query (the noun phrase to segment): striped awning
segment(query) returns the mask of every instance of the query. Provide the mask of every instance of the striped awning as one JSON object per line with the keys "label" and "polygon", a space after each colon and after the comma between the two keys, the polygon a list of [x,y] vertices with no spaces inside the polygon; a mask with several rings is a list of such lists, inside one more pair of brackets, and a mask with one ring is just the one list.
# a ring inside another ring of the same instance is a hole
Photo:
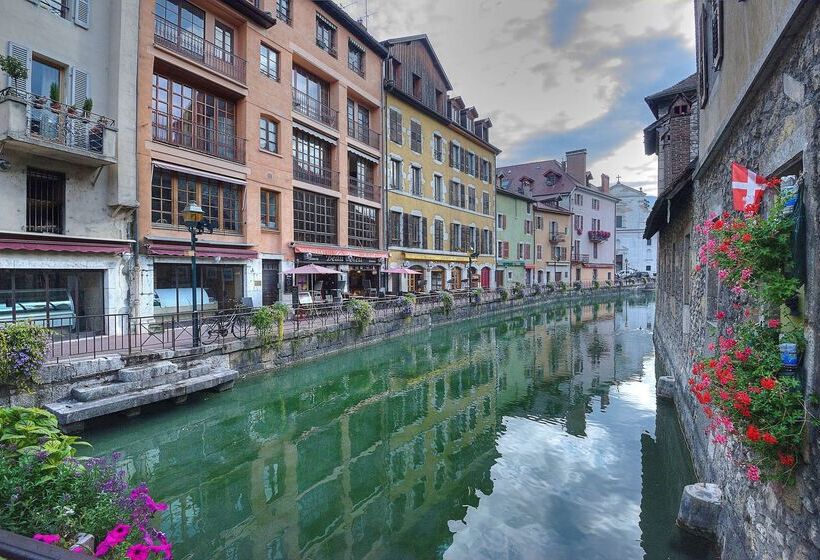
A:
{"label": "striped awning", "polygon": [[337,145],[337,140],[332,137],[317,131],[314,129],[295,120],[292,122],[293,128],[297,129],[308,134],[333,145]]}

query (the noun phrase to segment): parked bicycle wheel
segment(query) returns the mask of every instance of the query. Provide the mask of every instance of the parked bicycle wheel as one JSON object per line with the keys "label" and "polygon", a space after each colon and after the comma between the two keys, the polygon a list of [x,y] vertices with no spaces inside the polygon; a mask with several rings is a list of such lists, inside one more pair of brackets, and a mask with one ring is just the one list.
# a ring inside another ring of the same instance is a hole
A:
{"label": "parked bicycle wheel", "polygon": [[238,339],[243,339],[247,337],[250,331],[251,326],[249,316],[246,314],[242,313],[234,316],[231,327],[231,331],[233,336]]}

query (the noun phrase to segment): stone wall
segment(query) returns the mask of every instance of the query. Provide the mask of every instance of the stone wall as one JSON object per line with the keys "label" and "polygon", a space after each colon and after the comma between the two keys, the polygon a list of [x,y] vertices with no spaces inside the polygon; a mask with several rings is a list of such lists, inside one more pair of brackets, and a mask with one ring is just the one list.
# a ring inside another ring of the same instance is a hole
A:
{"label": "stone wall", "polygon": [[[712,339],[708,325],[716,307],[731,313],[724,291],[715,288],[716,279],[705,271],[691,275],[691,306],[682,301],[680,285],[688,273],[680,269],[680,258],[688,223],[685,217],[663,231],[661,242],[659,290],[655,339],[660,363],[676,378],[676,401],[683,429],[690,446],[697,473],[703,481],[716,483],[722,488],[725,501],[717,533],[725,559],[820,559],[820,449],[816,429],[810,429],[803,453],[804,466],[800,470],[796,486],[785,487],[771,483],[751,485],[740,468],[726,457],[726,447],[714,445],[704,434],[706,422],[686,383],[694,356],[703,352]],[[767,176],[794,171],[794,161],[802,162],[806,195],[808,279],[805,292],[807,350],[804,359],[808,396],[816,392],[818,380],[818,323],[820,312],[818,272],[820,265],[818,250],[818,135],[817,107],[820,102],[820,9],[815,8],[780,58],[772,73],[759,81],[722,142],[710,153],[701,155],[702,167],[697,170],[691,209],[693,222],[703,222],[710,213],[732,208],[730,162],[737,161]],[[703,236],[692,232],[690,256],[693,265]],[[739,448],[728,449],[736,459],[744,458]]]}

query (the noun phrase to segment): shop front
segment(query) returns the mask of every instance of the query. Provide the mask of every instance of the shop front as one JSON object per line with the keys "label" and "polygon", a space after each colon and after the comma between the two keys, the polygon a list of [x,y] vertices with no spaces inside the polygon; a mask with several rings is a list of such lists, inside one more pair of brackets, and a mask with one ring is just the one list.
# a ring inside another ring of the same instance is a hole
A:
{"label": "shop front", "polygon": [[388,288],[381,273],[387,254],[385,252],[335,247],[326,247],[298,244],[294,246],[296,267],[312,264],[339,271],[341,274],[285,276],[285,292],[291,294],[295,285],[301,291],[309,291],[323,300],[332,298],[336,289],[340,293],[368,297],[375,297]]}

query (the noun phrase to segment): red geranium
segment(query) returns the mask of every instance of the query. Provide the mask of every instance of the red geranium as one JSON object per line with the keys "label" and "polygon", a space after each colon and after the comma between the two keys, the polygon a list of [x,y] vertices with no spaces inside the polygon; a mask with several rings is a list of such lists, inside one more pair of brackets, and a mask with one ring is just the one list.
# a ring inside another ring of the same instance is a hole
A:
{"label": "red geranium", "polygon": [[776,445],[778,442],[777,438],[770,433],[769,432],[765,432],[762,437],[763,441],[768,444],[771,445]]}
{"label": "red geranium", "polygon": [[760,380],[760,386],[764,389],[769,390],[773,390],[777,383],[776,379],[769,377],[765,377]]}
{"label": "red geranium", "polygon": [[746,432],[746,436],[750,441],[755,442],[759,441],[761,437],[761,434],[757,427],[752,424],[750,424],[747,428]]}
{"label": "red geranium", "polygon": [[795,465],[796,460],[794,456],[790,454],[785,454],[781,452],[778,452],[778,456],[779,462],[783,465],[787,467],[791,467]]}

